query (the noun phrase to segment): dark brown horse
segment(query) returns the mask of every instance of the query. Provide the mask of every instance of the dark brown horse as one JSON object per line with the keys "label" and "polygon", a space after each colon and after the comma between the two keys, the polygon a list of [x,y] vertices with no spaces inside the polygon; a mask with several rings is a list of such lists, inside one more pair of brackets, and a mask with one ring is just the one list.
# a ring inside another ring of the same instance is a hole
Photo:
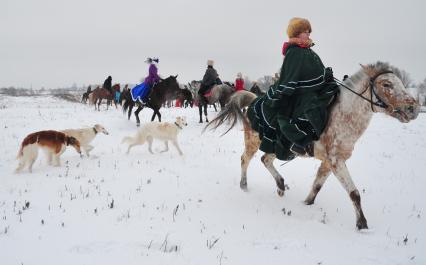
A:
{"label": "dark brown horse", "polygon": [[114,95],[116,90],[120,90],[120,86],[119,84],[115,84],[110,90],[103,88],[98,87],[92,92],[93,100],[95,107],[95,111],[97,108],[98,112],[100,110],[99,107],[102,101],[102,99],[106,99],[107,101],[107,109],[108,111],[108,106],[112,104],[113,101],[117,109],[117,105],[115,101],[114,100]]}
{"label": "dark brown horse", "polygon": [[126,112],[128,109],[128,119],[130,119],[132,109],[137,103],[138,107],[134,113],[137,121],[137,126],[140,126],[140,120],[138,116],[139,113],[145,106],[151,108],[154,112],[150,121],[154,121],[155,117],[158,116],[158,119],[161,123],[161,114],[159,110],[165,102],[180,91],[179,85],[176,79],[177,75],[175,76],[170,76],[158,83],[152,88],[149,96],[146,105],[142,105],[139,101],[133,101],[130,90],[123,92],[123,97],[125,98],[125,102],[123,106],[123,112]]}

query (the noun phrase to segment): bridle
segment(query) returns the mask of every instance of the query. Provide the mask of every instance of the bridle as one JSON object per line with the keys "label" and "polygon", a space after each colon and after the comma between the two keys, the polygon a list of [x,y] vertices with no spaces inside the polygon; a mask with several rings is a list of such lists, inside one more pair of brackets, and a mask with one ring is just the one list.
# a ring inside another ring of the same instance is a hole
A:
{"label": "bridle", "polygon": [[[341,81],[335,78],[333,78],[336,82],[337,83],[363,99],[369,102],[371,106],[372,112],[376,112],[373,107],[374,106],[380,107],[381,108],[386,109],[390,106],[384,102],[379,96],[376,92],[374,88],[375,86],[375,82],[378,77],[384,74],[393,73],[393,71],[387,70],[382,72],[381,72],[370,78],[368,87],[362,92],[358,93],[346,85]],[[366,98],[363,94],[369,89],[370,89],[370,99]],[[377,100],[373,102],[373,93]]]}

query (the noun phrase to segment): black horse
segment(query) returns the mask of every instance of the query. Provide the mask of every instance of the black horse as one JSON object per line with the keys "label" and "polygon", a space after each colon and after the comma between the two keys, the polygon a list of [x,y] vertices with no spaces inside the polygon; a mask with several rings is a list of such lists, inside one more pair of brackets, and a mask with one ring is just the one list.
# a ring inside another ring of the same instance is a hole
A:
{"label": "black horse", "polygon": [[159,111],[163,104],[166,100],[171,99],[174,95],[178,95],[181,90],[178,83],[176,79],[178,75],[174,76],[170,76],[156,84],[152,89],[147,102],[144,106],[138,101],[133,101],[129,90],[123,92],[123,96],[125,100],[123,107],[123,114],[128,110],[128,119],[130,119],[132,109],[137,103],[138,107],[134,113],[137,121],[137,126],[140,126],[140,120],[138,116],[139,112],[145,107],[151,108],[154,112],[150,121],[154,121],[155,117],[158,116],[158,119],[161,123],[161,115]]}
{"label": "black horse", "polygon": [[179,90],[176,95],[176,99],[178,99],[181,103],[184,108],[187,108],[189,105],[192,109],[194,102],[194,101],[192,93],[189,89],[185,88]]}

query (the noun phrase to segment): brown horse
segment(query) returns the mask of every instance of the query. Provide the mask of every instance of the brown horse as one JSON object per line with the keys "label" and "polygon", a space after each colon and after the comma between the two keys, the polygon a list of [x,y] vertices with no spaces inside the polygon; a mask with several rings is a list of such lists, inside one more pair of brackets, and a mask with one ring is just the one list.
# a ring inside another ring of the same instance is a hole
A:
{"label": "brown horse", "polygon": [[114,99],[114,95],[116,90],[120,91],[120,85],[118,84],[114,84],[116,85],[112,86],[111,90],[106,90],[108,89],[98,87],[92,92],[93,102],[95,106],[95,110],[98,109],[96,110],[100,111],[100,108],[99,107],[102,101],[102,99],[106,99],[107,101],[107,109],[108,111],[108,106],[112,104],[112,102],[114,103],[116,108],[117,108],[117,105]]}
{"label": "brown horse", "polygon": [[[374,113],[380,112],[395,118],[401,122],[406,123],[416,118],[420,110],[420,106],[416,101],[406,90],[401,80],[392,71],[389,65],[379,62],[378,63],[362,67],[362,69],[340,85],[340,93],[335,103],[331,108],[328,123],[319,140],[314,143],[314,157],[322,161],[318,170],[310,192],[304,202],[308,205],[313,204],[318,193],[331,173],[335,175],[347,192],[354,206],[356,217],[356,225],[358,229],[368,229],[367,222],[362,211],[360,193],[353,182],[345,162],[350,158],[355,144],[367,128]],[[261,142],[258,133],[252,129],[246,114],[240,110],[248,106],[256,99],[256,95],[247,91],[241,91],[233,95],[226,107],[215,119],[206,126],[212,125],[215,129],[226,121],[230,121],[230,127],[228,131],[235,125],[238,120],[243,121],[245,149],[241,157],[241,177],[240,186],[243,190],[247,190],[247,169],[250,161],[259,148]],[[275,179],[279,196],[284,195],[285,186],[283,178],[273,165],[275,154],[266,153],[262,156],[261,160],[267,169]]]}

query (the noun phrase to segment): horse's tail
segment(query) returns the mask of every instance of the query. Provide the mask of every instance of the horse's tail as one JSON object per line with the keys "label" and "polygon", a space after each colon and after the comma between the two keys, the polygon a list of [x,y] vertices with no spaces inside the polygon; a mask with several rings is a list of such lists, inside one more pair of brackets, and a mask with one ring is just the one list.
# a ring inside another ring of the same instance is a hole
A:
{"label": "horse's tail", "polygon": [[229,127],[223,135],[227,133],[235,126],[238,121],[242,121],[244,124],[244,126],[250,126],[247,118],[243,114],[242,109],[249,106],[257,97],[255,94],[248,91],[243,90],[235,93],[230,97],[229,101],[217,116],[205,126],[204,131],[211,126],[212,131],[221,126],[224,122],[228,123]]}

